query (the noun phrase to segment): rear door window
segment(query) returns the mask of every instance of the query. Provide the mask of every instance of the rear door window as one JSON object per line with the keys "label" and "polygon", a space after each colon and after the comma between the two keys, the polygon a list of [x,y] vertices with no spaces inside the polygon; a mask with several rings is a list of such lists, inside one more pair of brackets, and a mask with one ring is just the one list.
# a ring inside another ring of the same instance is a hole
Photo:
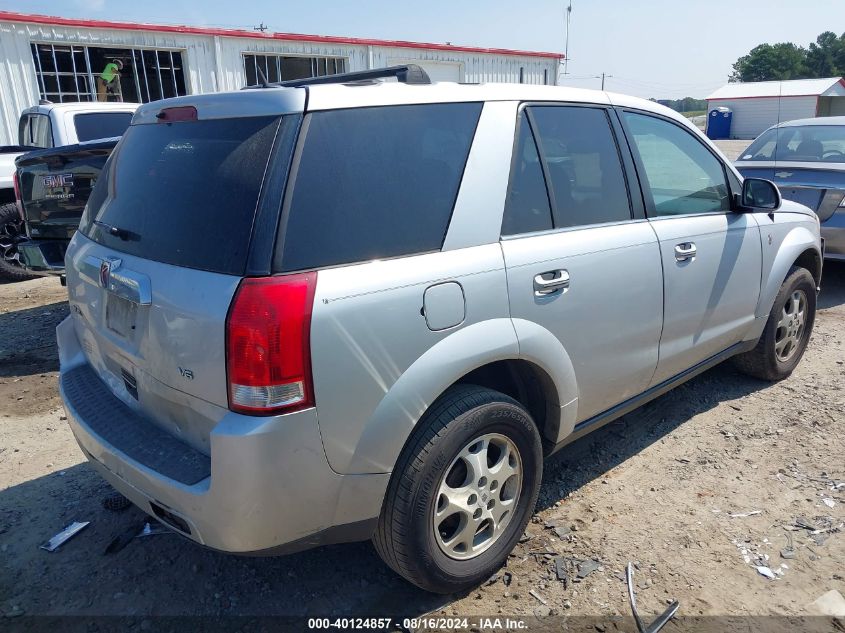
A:
{"label": "rear door window", "polygon": [[552,215],[542,167],[537,147],[528,118],[524,111],[520,116],[518,138],[512,168],[502,227],[502,235],[507,236],[552,229]]}
{"label": "rear door window", "polygon": [[632,216],[625,177],[623,172],[618,148],[605,110],[601,108],[562,106],[535,106],[530,109],[541,154],[545,163],[553,200],[554,228],[581,226],[630,220]]}
{"label": "rear door window", "polygon": [[455,103],[362,108],[312,113],[306,121],[300,157],[292,172],[293,188],[281,222],[274,268],[283,271],[302,270],[435,251],[441,248],[451,216],[481,108],[478,103]]}
{"label": "rear door window", "polygon": [[[118,251],[169,264],[229,274],[243,274],[258,198],[276,131],[279,127],[279,117],[251,117],[245,118],[150,124],[130,127],[107,164],[89,200],[80,228],[90,238]],[[284,118],[285,124],[296,124]]]}
{"label": "rear door window", "polygon": [[102,112],[98,113],[92,113],[78,114],[73,117],[78,141],[83,142],[121,136],[127,129],[133,116],[133,112]]}

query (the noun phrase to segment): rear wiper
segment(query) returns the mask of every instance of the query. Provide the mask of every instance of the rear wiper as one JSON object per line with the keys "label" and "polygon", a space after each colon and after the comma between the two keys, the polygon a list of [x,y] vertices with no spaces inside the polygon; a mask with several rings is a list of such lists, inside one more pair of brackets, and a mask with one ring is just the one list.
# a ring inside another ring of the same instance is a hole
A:
{"label": "rear wiper", "polygon": [[110,234],[124,241],[128,241],[132,235],[131,231],[114,226],[98,220],[94,220],[94,224],[106,230]]}

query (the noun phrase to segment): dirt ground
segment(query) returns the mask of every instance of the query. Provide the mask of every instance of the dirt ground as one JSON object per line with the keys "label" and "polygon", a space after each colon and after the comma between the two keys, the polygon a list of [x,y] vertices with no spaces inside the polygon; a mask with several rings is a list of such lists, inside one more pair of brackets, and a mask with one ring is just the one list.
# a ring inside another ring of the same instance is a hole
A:
{"label": "dirt ground", "polygon": [[[601,616],[591,630],[635,630],[630,621],[610,618],[630,615],[624,576],[626,562],[635,560],[638,601],[644,614],[656,614],[677,598],[682,616],[798,616],[813,612],[807,605],[831,589],[845,594],[845,388],[845,265],[827,263],[814,335],[803,361],[789,379],[773,385],[749,379],[724,364],[566,448],[548,462],[536,514],[507,565],[484,586],[465,595],[431,596],[411,587],[383,566],[369,543],[327,547],[282,558],[244,558],[208,551],[171,533],[135,539],[119,553],[104,554],[108,542],[142,523],[145,516],[133,507],[117,514],[101,507],[110,489],[84,461],[64,420],[56,389],[57,364],[53,328],[67,313],[64,290],[54,278],[0,285],[0,610],[10,625],[32,615],[117,615],[142,617],[138,628],[148,631],[151,617],[191,615],[403,616],[436,615],[531,616],[533,623],[562,622],[561,615]],[[91,521],[89,527],[51,554],[38,546],[72,521]],[[819,630],[845,631],[845,623],[827,618]],[[569,575],[567,583],[557,578],[556,566]],[[769,568],[774,579],[762,576],[756,566]],[[752,630],[747,622],[733,630]]]}

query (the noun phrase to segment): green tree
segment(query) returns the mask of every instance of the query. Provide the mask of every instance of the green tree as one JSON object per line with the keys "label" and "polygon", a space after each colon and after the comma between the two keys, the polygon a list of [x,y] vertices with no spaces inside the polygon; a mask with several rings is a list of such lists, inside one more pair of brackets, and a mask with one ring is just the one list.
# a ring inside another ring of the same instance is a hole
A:
{"label": "green tree", "polygon": [[830,77],[842,74],[845,67],[842,63],[845,59],[845,35],[838,37],[835,33],[828,31],[818,35],[815,43],[810,44],[807,53],[806,66],[813,77]]}
{"label": "green tree", "polygon": [[758,46],[751,50],[749,54],[739,58],[733,66],[733,72],[730,77],[729,81],[751,82],[773,80],[783,80],[807,78],[813,76],[807,65],[807,50],[792,43],[784,43],[770,44],[766,43]]}

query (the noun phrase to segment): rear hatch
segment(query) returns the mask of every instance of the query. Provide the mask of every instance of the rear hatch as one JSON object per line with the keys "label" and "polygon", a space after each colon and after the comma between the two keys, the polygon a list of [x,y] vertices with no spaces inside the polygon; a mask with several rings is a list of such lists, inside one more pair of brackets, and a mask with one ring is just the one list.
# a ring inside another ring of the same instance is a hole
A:
{"label": "rear hatch", "polygon": [[33,151],[19,157],[16,162],[22,203],[29,237],[40,239],[69,239],[76,230],[88,199],[104,165],[119,139],[108,140]]}
{"label": "rear hatch", "polygon": [[845,171],[830,169],[826,169],[820,165],[815,164],[802,167],[787,164],[778,166],[774,169],[773,180],[780,190],[783,198],[794,201],[809,207],[816,212],[822,222],[830,218],[843,200],[845,193]]}
{"label": "rear hatch", "polygon": [[[66,256],[69,294],[76,332],[88,360],[111,390],[131,407],[207,454],[210,431],[227,410],[225,323],[231,300],[243,275],[254,274],[253,227],[266,216],[261,209],[274,207],[277,214],[293,141],[304,100],[299,90],[274,90],[275,97],[257,92],[176,99],[142,107],[103,171]],[[281,181],[273,177],[274,191],[262,192],[269,165],[271,172],[283,171]]]}

